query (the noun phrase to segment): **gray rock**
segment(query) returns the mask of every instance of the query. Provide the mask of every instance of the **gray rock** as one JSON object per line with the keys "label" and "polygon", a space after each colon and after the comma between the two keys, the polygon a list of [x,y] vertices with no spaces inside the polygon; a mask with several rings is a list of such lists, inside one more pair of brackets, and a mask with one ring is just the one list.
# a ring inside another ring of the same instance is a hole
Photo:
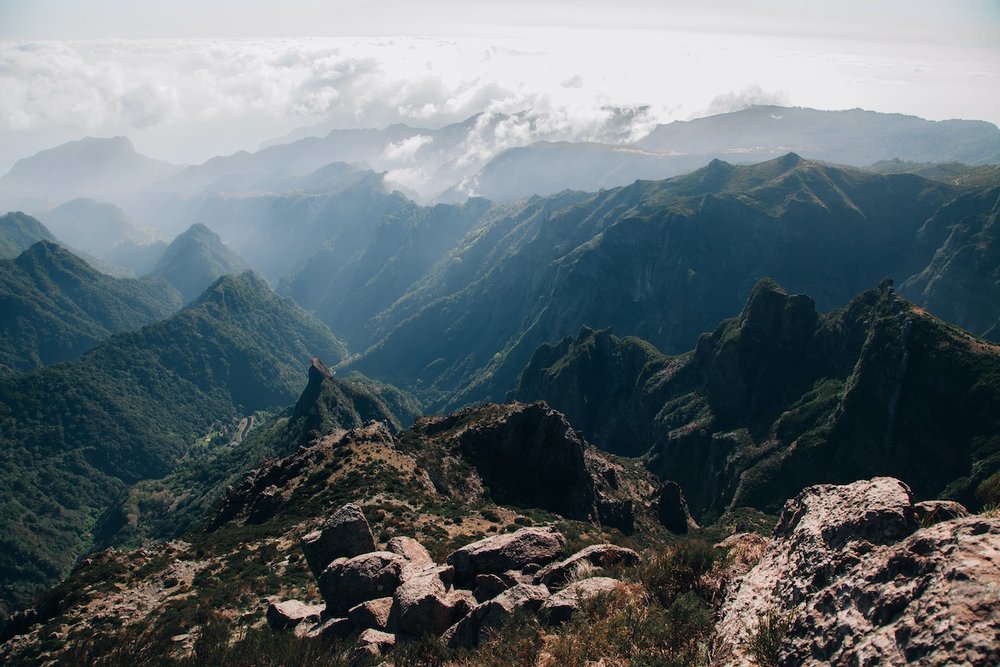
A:
{"label": "gray rock", "polygon": [[307,562],[314,575],[318,577],[334,559],[341,557],[351,557],[375,551],[375,542],[368,522],[359,506],[350,502],[338,509],[327,521],[321,530],[308,533],[301,538],[300,543]]}
{"label": "gray rock", "polygon": [[581,602],[602,593],[608,593],[624,586],[623,582],[612,578],[604,577],[593,577],[575,582],[567,586],[562,590],[551,595],[542,605],[540,609],[540,614],[547,623],[554,625],[563,623],[579,610]]}
{"label": "gray rock", "polygon": [[497,632],[511,615],[521,609],[535,613],[550,595],[546,586],[529,584],[518,584],[489,600],[476,606],[464,617],[448,629],[442,637],[442,641],[453,648],[468,647],[474,646],[483,641],[492,633]]}
{"label": "gray rock", "polygon": [[423,567],[433,565],[434,561],[424,546],[414,538],[403,536],[399,536],[389,539],[385,550],[402,556],[415,565]]}
{"label": "gray rock", "polygon": [[898,544],[877,549],[831,585],[811,596],[792,624],[781,647],[781,664],[801,664],[809,660],[832,664],[891,665],[1000,665],[1000,519],[973,517],[944,522],[920,530]]}
{"label": "gray rock", "polygon": [[522,529],[513,533],[488,537],[468,545],[457,550],[448,556],[447,562],[455,568],[456,582],[460,585],[471,583],[477,574],[496,574],[511,570],[518,570],[532,563],[543,564],[550,563],[558,557],[565,543],[565,539],[560,533],[547,529],[532,527]]}
{"label": "gray rock", "polygon": [[760,561],[742,578],[734,581],[721,612],[713,648],[713,664],[741,664],[748,660],[744,650],[748,636],[769,613],[788,612],[793,616],[802,610],[810,597],[842,576],[878,547],[893,544],[913,533],[918,524],[909,488],[899,480],[882,477],[841,486],[817,485],[808,488],[786,503],[772,537]]}
{"label": "gray rock", "polygon": [[367,664],[367,661],[380,659],[396,646],[396,639],[395,635],[372,629],[368,629],[361,633],[356,643],[352,658],[352,664]]}
{"label": "gray rock", "polygon": [[968,511],[962,504],[955,501],[945,500],[932,500],[915,503],[914,507],[919,524],[923,527],[929,526],[942,521],[946,521],[971,516]]}
{"label": "gray rock", "polygon": [[384,597],[363,602],[351,608],[348,612],[348,616],[355,631],[360,632],[367,629],[373,629],[385,631],[389,631],[389,620],[393,602],[393,597]]}
{"label": "gray rock", "polygon": [[283,601],[271,600],[268,605],[266,616],[267,622],[273,629],[281,631],[290,629],[307,622],[315,623],[319,621],[325,605],[309,605],[297,600],[287,600]]}
{"label": "gray rock", "polygon": [[353,627],[349,619],[345,618],[330,618],[315,624],[309,624],[303,623],[297,626],[294,631],[295,636],[303,638],[320,638],[328,640],[339,639],[345,638],[351,634]]}
{"label": "gray rock", "polygon": [[637,565],[640,561],[640,555],[633,550],[610,544],[599,544],[589,546],[564,560],[547,566],[536,573],[533,580],[536,584],[541,583],[550,588],[556,588],[562,586],[575,571],[586,563],[599,568],[606,568],[618,565],[629,567]]}
{"label": "gray rock", "polygon": [[416,573],[409,574],[406,579],[396,590],[393,597],[393,607],[391,616],[393,627],[401,633],[416,636],[428,634],[439,635],[469,611],[475,603],[470,592],[462,590],[448,589],[443,578],[449,581],[451,568],[432,567]]}
{"label": "gray rock", "polygon": [[325,569],[319,579],[320,592],[327,604],[328,613],[336,615],[344,614],[351,608],[362,602],[390,596],[402,582],[408,562],[400,555],[388,552],[373,552],[360,555],[347,560],[333,562]]}

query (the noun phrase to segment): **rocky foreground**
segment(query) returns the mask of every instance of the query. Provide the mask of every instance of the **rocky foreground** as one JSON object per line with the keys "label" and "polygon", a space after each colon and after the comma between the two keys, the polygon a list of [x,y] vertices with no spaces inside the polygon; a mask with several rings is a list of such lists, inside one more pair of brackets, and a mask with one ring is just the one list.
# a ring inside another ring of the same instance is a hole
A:
{"label": "rocky foreground", "polygon": [[[947,664],[994,665],[1000,661],[1000,519],[969,515],[958,503],[937,501],[914,503],[908,486],[889,477],[843,485],[812,486],[787,503],[769,542],[751,534],[736,534],[717,546],[732,551],[711,654],[712,665],[782,664],[935,665]],[[488,537],[452,552],[442,564],[435,563],[419,541],[398,535],[379,550],[361,508],[349,503],[335,512],[321,530],[303,536],[301,546],[324,599],[324,604],[271,600],[266,614],[271,627],[303,637],[357,637],[355,661],[383,658],[397,643],[433,635],[450,648],[472,647],[487,639],[517,612],[535,614],[543,625],[557,626],[578,613],[582,602],[628,586],[623,580],[602,575],[638,565],[640,554],[611,544],[594,545],[563,558],[564,536],[548,528],[527,528],[508,534]],[[739,577],[739,555],[755,551],[760,560]]]}

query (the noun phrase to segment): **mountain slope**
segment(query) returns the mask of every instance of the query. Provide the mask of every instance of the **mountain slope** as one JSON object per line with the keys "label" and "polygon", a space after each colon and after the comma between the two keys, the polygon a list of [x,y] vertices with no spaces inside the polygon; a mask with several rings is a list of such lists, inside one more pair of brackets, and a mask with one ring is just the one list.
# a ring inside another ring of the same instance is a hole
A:
{"label": "mountain slope", "polygon": [[136,225],[121,208],[113,204],[84,198],[77,198],[46,212],[43,216],[47,226],[65,244],[115,265],[128,269],[136,275],[144,275],[151,270],[167,246],[165,242],[155,240],[153,231]]}
{"label": "mountain slope", "polygon": [[99,138],[88,137],[39,152],[30,157],[19,160],[0,180],[0,198],[35,198],[51,204],[57,204],[80,196],[99,197],[140,189],[178,170],[174,165],[149,158],[136,152],[130,140],[125,137]]}
{"label": "mountain slope", "polygon": [[224,244],[218,235],[203,225],[196,223],[183,233],[176,237],[164,251],[149,275],[165,279],[179,291],[185,303],[189,302],[200,294],[220,276],[239,274],[248,269],[246,262]]}
{"label": "mountain slope", "polygon": [[[592,441],[610,450],[637,454],[647,449],[648,466],[662,477],[679,482],[694,511],[716,515],[728,507],[750,506],[772,511],[809,484],[852,481],[878,475],[895,475],[907,482],[918,498],[950,497],[974,507],[996,503],[1000,494],[1000,348],[934,318],[897,295],[888,282],[857,296],[848,306],[820,316],[809,296],[790,296],[770,280],[763,280],[755,286],[741,314],[701,337],[695,350],[677,357],[664,357],[646,343],[585,329],[577,339],[541,347],[521,377],[513,396],[521,400],[545,398],[566,411]],[[609,423],[593,418],[592,414],[615,416]]]}
{"label": "mountain slope", "polygon": [[37,242],[42,240],[56,243],[56,239],[52,234],[43,224],[36,219],[21,212],[10,212],[0,217],[0,258],[6,259],[16,257]]}
{"label": "mountain slope", "polygon": [[78,360],[53,366],[29,374],[0,380],[0,545],[0,599],[5,607],[22,601],[61,575],[88,544],[88,533],[98,514],[127,484],[168,473],[179,457],[216,422],[228,423],[237,416],[286,405],[297,397],[301,367],[314,355],[335,361],[345,353],[342,346],[323,325],[287,300],[276,297],[262,279],[248,272],[238,277],[223,277],[187,308],[170,318],[131,333],[115,335]]}
{"label": "mountain slope", "polygon": [[164,281],[155,279],[117,279],[94,270],[82,260],[63,248],[47,241],[39,241],[13,260],[0,260],[0,370],[30,371],[40,367],[77,357],[114,333],[134,329],[169,316],[181,306],[179,294]]}
{"label": "mountain slope", "polygon": [[435,408],[503,397],[538,346],[590,325],[639,336],[671,354],[690,348],[701,333],[737,311],[756,280],[768,274],[795,290],[811,293],[822,309],[835,308],[887,275],[904,279],[925,269],[936,250],[918,235],[925,221],[960,192],[952,186],[906,174],[885,176],[819,164],[791,155],[757,165],[738,167],[717,161],[688,175],[589,195],[566,193],[552,198],[528,200],[476,229],[406,294],[376,318],[376,344],[353,363],[360,372],[417,392]]}

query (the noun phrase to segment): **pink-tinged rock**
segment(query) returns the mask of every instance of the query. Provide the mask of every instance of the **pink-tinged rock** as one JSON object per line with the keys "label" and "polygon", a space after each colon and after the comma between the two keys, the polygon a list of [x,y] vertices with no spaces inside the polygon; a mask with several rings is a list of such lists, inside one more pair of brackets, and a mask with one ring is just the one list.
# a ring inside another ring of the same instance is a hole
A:
{"label": "pink-tinged rock", "polygon": [[281,631],[293,628],[305,622],[318,623],[325,605],[309,605],[297,600],[287,600],[283,601],[271,600],[268,605],[266,616],[268,623],[273,629]]}
{"label": "pink-tinged rock", "polygon": [[860,481],[846,485],[820,485],[809,487],[787,502],[762,558],[746,575],[733,581],[722,609],[713,646],[713,664],[741,664],[748,660],[745,647],[750,634],[768,614],[781,613],[793,618],[802,612],[816,593],[830,586],[874,552],[900,541],[914,532],[918,526],[911,493],[905,484],[896,479],[883,477]]}
{"label": "pink-tinged rock", "polygon": [[536,613],[549,596],[549,590],[543,585],[517,584],[491,599],[476,606],[464,617],[448,629],[442,637],[442,641],[453,648],[474,646],[483,641],[492,633],[498,632],[504,623],[519,609]]}
{"label": "pink-tinged rock", "polygon": [[531,527],[522,529],[512,533],[488,537],[461,548],[449,555],[446,561],[455,568],[456,582],[460,585],[471,583],[477,574],[497,574],[510,570],[519,570],[529,564],[547,564],[558,558],[566,541],[560,533],[544,528]]}
{"label": "pink-tinged rock", "polygon": [[390,596],[403,581],[404,571],[408,565],[408,561],[398,554],[387,552],[373,552],[353,557],[345,561],[337,561],[330,564],[319,578],[319,587],[327,606],[328,612],[334,615],[342,615],[357,604],[370,600]]}
{"label": "pink-tinged rock", "polygon": [[390,612],[393,604],[393,597],[385,597],[360,603],[348,611],[348,616],[355,631],[362,631],[368,629],[374,629],[388,632]]}
{"label": "pink-tinged rock", "polygon": [[408,574],[407,579],[395,590],[391,622],[400,633],[416,636],[428,634],[439,635],[469,611],[476,602],[469,591],[449,589],[442,580],[440,568],[433,567],[415,574]]}
{"label": "pink-tinged rock", "polygon": [[537,584],[541,583],[550,588],[556,588],[562,586],[578,568],[587,564],[600,568],[607,568],[619,565],[630,567],[637,565],[640,561],[640,555],[633,550],[610,544],[600,544],[589,546],[566,559],[562,561],[548,565],[535,574],[533,581]]}
{"label": "pink-tinged rock", "polygon": [[403,536],[399,536],[389,539],[385,550],[402,556],[407,560],[414,565],[422,567],[434,565],[434,561],[425,547],[414,538]]}
{"label": "pink-tinged rock", "polygon": [[314,575],[318,577],[334,559],[341,557],[351,557],[375,551],[375,542],[368,522],[359,506],[349,502],[334,512],[325,523],[321,530],[309,533],[301,538],[300,544],[308,564]]}
{"label": "pink-tinged rock", "polygon": [[369,629],[361,633],[357,640],[353,655],[353,664],[368,664],[363,661],[370,660],[376,660],[387,654],[396,644],[396,639],[395,635],[377,630]]}

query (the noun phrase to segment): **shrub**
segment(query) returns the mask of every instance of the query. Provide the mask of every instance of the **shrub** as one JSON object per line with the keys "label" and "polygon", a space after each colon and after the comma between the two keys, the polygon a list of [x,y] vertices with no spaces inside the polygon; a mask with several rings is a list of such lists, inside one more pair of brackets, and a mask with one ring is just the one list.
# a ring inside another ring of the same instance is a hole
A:
{"label": "shrub", "polygon": [[757,626],[748,636],[745,642],[746,650],[760,667],[772,667],[777,665],[781,642],[787,633],[792,620],[788,614],[772,610],[767,613],[759,622]]}

